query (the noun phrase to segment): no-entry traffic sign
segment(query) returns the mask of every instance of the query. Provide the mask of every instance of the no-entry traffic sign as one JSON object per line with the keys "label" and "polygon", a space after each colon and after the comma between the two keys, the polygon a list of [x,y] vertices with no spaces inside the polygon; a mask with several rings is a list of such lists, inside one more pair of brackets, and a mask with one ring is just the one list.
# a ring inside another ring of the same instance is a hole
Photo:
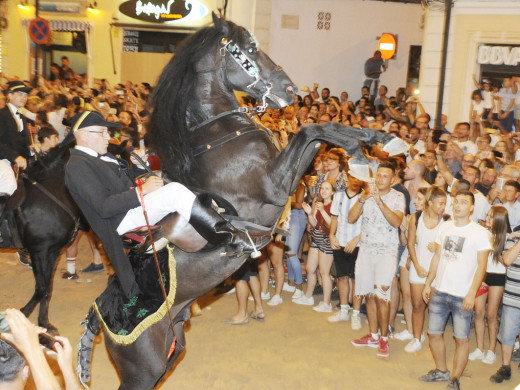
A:
{"label": "no-entry traffic sign", "polygon": [[46,44],[50,42],[51,30],[48,21],[42,18],[35,18],[30,22],[29,27],[29,34],[32,41],[37,44]]}

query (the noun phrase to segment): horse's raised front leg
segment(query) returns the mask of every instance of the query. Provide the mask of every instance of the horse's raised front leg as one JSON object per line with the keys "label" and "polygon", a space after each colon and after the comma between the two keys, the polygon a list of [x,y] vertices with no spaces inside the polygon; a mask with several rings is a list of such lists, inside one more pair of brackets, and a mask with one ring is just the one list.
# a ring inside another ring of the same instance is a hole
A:
{"label": "horse's raised front leg", "polygon": [[[338,125],[343,128],[341,132],[336,131],[336,126],[326,128],[320,125],[312,124],[301,128],[300,132],[296,134],[287,147],[274,161],[269,164],[267,172],[269,180],[271,180],[273,185],[266,186],[266,189],[272,189],[266,195],[269,201],[277,205],[284,205],[288,194],[293,193],[296,189],[299,180],[303,175],[316,154],[321,141],[331,142],[345,149],[348,155],[356,158],[357,164],[369,164],[361,149],[360,140],[344,131],[346,126]],[[355,131],[354,135],[362,135]],[[368,141],[368,136],[364,136]],[[359,129],[349,128],[355,130]]]}

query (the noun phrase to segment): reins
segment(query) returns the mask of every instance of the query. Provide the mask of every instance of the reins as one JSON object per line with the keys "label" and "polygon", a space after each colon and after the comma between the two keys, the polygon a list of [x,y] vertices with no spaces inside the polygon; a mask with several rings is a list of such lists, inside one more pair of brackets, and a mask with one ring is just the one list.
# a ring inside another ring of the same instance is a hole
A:
{"label": "reins", "polygon": [[25,173],[21,173],[20,176],[34,186],[43,193],[49,198],[53,201],[61,208],[72,218],[75,223],[75,230],[77,230],[79,223],[79,218],[77,218],[67,205],[66,205],[55,196],[43,186],[41,184],[34,180]]}

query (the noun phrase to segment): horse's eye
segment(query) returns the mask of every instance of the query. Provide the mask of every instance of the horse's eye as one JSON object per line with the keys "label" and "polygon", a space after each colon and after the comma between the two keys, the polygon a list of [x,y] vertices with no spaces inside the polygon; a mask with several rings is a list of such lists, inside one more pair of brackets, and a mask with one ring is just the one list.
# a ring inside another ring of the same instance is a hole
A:
{"label": "horse's eye", "polygon": [[250,47],[248,50],[249,53],[252,54],[253,54],[257,53],[257,48],[255,47]]}

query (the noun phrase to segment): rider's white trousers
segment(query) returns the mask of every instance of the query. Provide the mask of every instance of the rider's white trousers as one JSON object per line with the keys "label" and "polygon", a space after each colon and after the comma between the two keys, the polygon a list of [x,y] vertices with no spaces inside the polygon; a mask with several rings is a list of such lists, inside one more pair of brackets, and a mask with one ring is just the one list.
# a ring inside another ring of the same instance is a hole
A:
{"label": "rider's white trousers", "polygon": [[[180,183],[170,183],[144,196],[144,202],[148,217],[149,223],[153,225],[172,212],[177,212],[188,221],[190,221],[191,211],[196,195]],[[146,221],[144,217],[142,205],[133,209],[129,210],[120,224],[117,229],[118,234],[121,235],[139,227],[146,226]]]}
{"label": "rider's white trousers", "polygon": [[17,188],[17,184],[13,169],[9,160],[5,159],[0,161],[0,193],[6,193],[12,195]]}

